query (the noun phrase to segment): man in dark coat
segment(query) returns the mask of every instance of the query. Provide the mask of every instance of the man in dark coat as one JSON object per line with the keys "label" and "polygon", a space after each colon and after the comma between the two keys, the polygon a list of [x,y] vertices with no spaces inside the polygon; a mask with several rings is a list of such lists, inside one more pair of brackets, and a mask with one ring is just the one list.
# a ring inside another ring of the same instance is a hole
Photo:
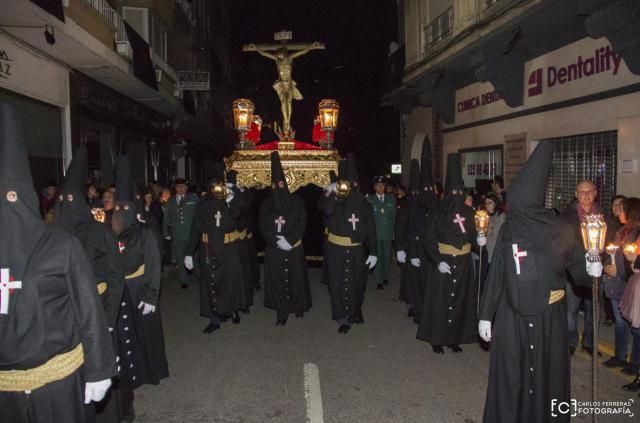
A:
{"label": "man in dark coat", "polygon": [[342,180],[327,187],[317,204],[324,216],[328,231],[325,255],[327,266],[327,276],[332,308],[332,318],[339,324],[339,333],[348,333],[352,323],[363,323],[362,306],[367,283],[368,269],[372,269],[377,263],[375,224],[371,207],[366,201],[360,191],[354,155],[348,154],[346,161],[340,164],[339,178],[350,183],[351,189],[346,198],[338,198],[337,186]]}
{"label": "man in dark coat", "polygon": [[84,404],[102,400],[111,384],[111,377],[116,375],[116,363],[106,321],[91,268],[79,241],[63,229],[46,227],[39,213],[38,198],[34,190],[18,114],[11,105],[1,104],[0,112],[0,225],[3,229],[0,243],[0,420],[15,423],[39,422],[48,423],[81,423],[86,421]]}
{"label": "man in dark coat", "polygon": [[[184,265],[188,270],[193,268],[193,256],[198,250],[201,267],[200,276],[200,314],[210,320],[202,333],[211,333],[220,328],[220,323],[231,317],[234,323],[240,323],[239,311],[248,307],[246,300],[246,280],[244,267],[248,264],[242,260],[246,257],[243,244],[239,242],[246,238],[246,232],[237,231],[237,220],[245,209],[244,198],[236,185],[226,186],[224,180],[224,167],[220,164],[217,175],[209,182],[210,192],[198,206],[195,214],[187,247]],[[216,185],[220,190],[214,194]]]}
{"label": "man in dark coat", "polygon": [[[587,276],[583,249],[575,249],[572,229],[543,207],[546,182],[553,149],[552,142],[542,141],[537,147],[510,187],[509,196],[509,210],[506,221],[499,233],[480,306],[478,327],[480,335],[486,342],[492,340],[489,379],[484,417],[486,423],[569,421],[569,415],[561,413],[556,404],[569,401],[569,358],[567,334],[566,270],[582,279]],[[601,274],[603,265],[596,263],[591,271],[594,276]]]}
{"label": "man in dark coat", "polygon": [[471,254],[472,243],[476,242],[477,233],[474,222],[474,211],[464,203],[464,185],[459,154],[449,154],[448,159],[445,189],[446,195],[429,220],[423,236],[425,240],[424,246],[431,261],[438,265],[431,274],[425,293],[423,311],[416,338],[430,343],[434,352],[443,353],[443,346],[449,346],[453,352],[461,352],[460,344],[477,342],[476,322],[477,290]]}
{"label": "man in dark coat", "polygon": [[276,310],[277,314],[276,324],[285,325],[289,314],[294,313],[298,318],[311,308],[311,295],[302,240],[306,225],[306,211],[304,202],[300,198],[289,193],[279,156],[277,152],[271,152],[271,168],[272,190],[270,196],[262,202],[259,214],[259,227],[266,244],[265,251],[265,288],[264,303],[265,307]]}
{"label": "man in dark coat", "polygon": [[[117,327],[117,322],[124,289],[124,270],[118,247],[118,240],[111,228],[96,221],[93,217],[84,192],[84,186],[87,176],[87,149],[79,146],[76,150],[63,182],[55,208],[54,226],[67,230],[81,242],[92,268],[97,289],[103,302],[104,309],[110,331]],[[95,406],[98,422],[120,422],[128,410],[133,396],[131,392],[126,390],[126,385],[121,386],[117,377],[110,393],[105,400]],[[118,358],[128,351],[123,344],[115,347]]]}
{"label": "man in dark coat", "polygon": [[128,157],[122,154],[118,160],[116,198],[112,220],[112,227],[118,238],[118,244],[125,272],[125,287],[116,329],[119,345],[132,345],[120,359],[121,374],[120,381],[133,389],[145,384],[158,384],[161,379],[168,377],[169,373],[165,352],[163,330],[159,306],[161,275],[161,263],[159,247],[152,229],[147,225],[137,220],[131,181],[131,171]]}

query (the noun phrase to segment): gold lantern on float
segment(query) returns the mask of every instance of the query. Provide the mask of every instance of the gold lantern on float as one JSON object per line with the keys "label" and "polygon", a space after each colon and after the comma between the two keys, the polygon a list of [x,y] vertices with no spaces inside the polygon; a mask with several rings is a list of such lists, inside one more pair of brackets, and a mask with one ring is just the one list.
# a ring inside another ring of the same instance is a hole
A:
{"label": "gold lantern on float", "polygon": [[488,232],[490,218],[488,213],[484,210],[476,210],[474,217],[475,225],[479,236],[486,236],[487,230]]}
{"label": "gold lantern on float", "polygon": [[581,224],[581,229],[584,248],[588,251],[588,260],[592,262],[600,261],[600,253],[604,250],[606,233],[607,226],[601,214],[589,214]]}
{"label": "gold lantern on float", "polygon": [[338,180],[336,183],[336,197],[339,198],[345,198],[350,194],[351,186],[350,182],[347,180]]}
{"label": "gold lantern on float", "polygon": [[332,99],[324,99],[320,101],[318,108],[320,121],[320,126],[323,132],[326,134],[324,140],[320,141],[320,147],[327,149],[333,149],[334,133],[338,126],[340,107],[337,101]]}
{"label": "gold lantern on float", "polygon": [[233,107],[234,127],[239,134],[238,141],[236,144],[236,148],[241,149],[248,149],[253,147],[253,143],[249,141],[246,137],[247,132],[251,129],[251,124],[253,121],[254,105],[252,101],[247,99],[238,99],[233,102]]}

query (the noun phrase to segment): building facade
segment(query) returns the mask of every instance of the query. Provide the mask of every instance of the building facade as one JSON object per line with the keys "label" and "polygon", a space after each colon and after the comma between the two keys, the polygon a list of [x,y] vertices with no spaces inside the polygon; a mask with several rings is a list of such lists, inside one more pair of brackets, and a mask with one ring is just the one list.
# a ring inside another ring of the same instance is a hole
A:
{"label": "building facade", "polygon": [[562,209],[573,199],[576,182],[586,179],[596,182],[601,204],[607,204],[616,193],[640,196],[640,187],[636,185],[640,147],[640,70],[636,64],[639,52],[620,43],[619,33],[626,31],[628,20],[622,17],[631,11],[616,7],[619,2],[586,1],[581,3],[578,17],[575,3],[566,1],[488,1],[484,2],[405,0],[403,4],[406,59],[402,84],[387,95],[386,101],[403,111],[403,162],[408,163],[413,158],[418,158],[423,139],[428,136],[434,146],[436,178],[443,180],[446,154],[461,152],[466,186],[487,192],[493,175],[503,175],[507,187],[539,140],[554,140],[555,150],[546,201],[547,206]]}

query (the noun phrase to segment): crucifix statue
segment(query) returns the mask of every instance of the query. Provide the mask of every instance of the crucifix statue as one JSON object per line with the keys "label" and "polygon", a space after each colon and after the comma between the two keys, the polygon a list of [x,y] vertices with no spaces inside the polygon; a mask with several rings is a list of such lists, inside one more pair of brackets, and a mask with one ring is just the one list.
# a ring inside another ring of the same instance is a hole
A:
{"label": "crucifix statue", "polygon": [[292,39],[291,32],[284,31],[274,34],[275,40],[280,40],[280,44],[249,44],[243,46],[243,51],[248,52],[254,51],[265,57],[274,60],[276,64],[278,73],[278,79],[274,82],[273,87],[277,94],[281,103],[281,108],[283,119],[282,133],[277,133],[282,140],[291,140],[293,136],[291,127],[292,99],[299,100],[303,98],[292,77],[292,63],[294,59],[303,55],[312,50],[321,49],[325,48],[324,44],[319,42],[309,43],[297,43],[287,44],[287,40]]}

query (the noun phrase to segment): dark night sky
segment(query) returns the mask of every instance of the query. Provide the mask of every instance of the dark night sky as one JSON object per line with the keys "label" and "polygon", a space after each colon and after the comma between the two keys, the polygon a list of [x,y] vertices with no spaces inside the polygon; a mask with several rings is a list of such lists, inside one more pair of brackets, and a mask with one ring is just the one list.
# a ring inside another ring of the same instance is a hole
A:
{"label": "dark night sky", "polygon": [[[327,46],[325,51],[313,51],[293,61],[293,77],[305,99],[293,103],[292,125],[296,131],[296,139],[310,142],[313,119],[317,112],[317,104],[323,98],[335,98],[341,105],[340,125],[336,134],[336,145],[341,153],[354,152],[358,158],[361,173],[370,176],[377,173],[388,172],[388,165],[399,160],[399,124],[394,110],[380,108],[380,98],[388,87],[387,76],[387,52],[390,41],[396,40],[396,19],[395,0],[325,0],[320,2],[307,0],[235,0],[232,7],[232,69],[234,84],[234,97],[245,97],[251,99],[265,122],[281,121],[279,102],[271,84],[278,78],[274,62],[255,53],[242,53],[242,44],[273,42],[273,34],[283,29],[293,31],[293,42],[323,42]],[[263,130],[262,141],[271,141],[277,137]]]}

